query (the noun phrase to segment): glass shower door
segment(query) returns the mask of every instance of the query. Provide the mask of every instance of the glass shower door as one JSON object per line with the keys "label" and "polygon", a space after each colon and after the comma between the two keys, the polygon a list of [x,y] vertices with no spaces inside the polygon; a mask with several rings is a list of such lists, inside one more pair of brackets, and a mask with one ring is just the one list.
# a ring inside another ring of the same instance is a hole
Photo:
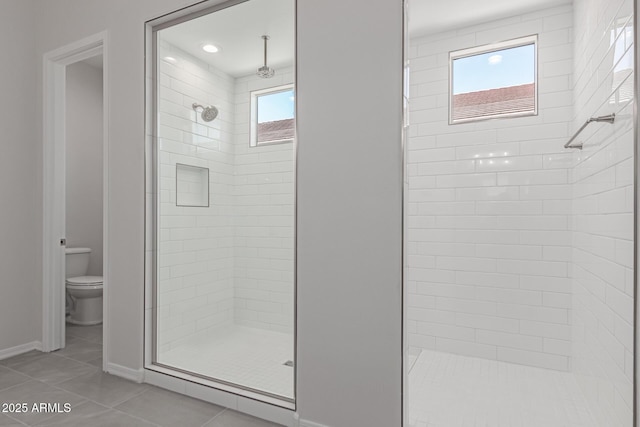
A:
{"label": "glass shower door", "polygon": [[156,251],[154,364],[288,402],[294,400],[294,205],[294,169],[295,120],[294,113],[294,3],[290,0],[252,0],[225,7],[219,6],[192,19],[161,26],[154,31],[156,75],[156,209]]}

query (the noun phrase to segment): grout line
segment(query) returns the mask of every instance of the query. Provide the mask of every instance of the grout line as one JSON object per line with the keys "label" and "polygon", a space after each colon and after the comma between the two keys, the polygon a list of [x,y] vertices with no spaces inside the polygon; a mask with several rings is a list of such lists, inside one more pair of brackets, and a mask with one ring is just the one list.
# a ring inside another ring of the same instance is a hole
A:
{"label": "grout line", "polygon": [[15,418],[8,414],[5,414],[8,418],[22,425],[28,426],[30,425],[20,420]]}
{"label": "grout line", "polygon": [[223,407],[223,410],[218,413],[201,425],[201,427],[202,427],[209,423],[217,418],[219,418],[221,415],[229,410],[229,408]]}
{"label": "grout line", "polygon": [[131,414],[115,408],[113,406],[109,409],[136,419],[141,420],[154,426],[162,427],[160,425],[149,420],[136,415]]}

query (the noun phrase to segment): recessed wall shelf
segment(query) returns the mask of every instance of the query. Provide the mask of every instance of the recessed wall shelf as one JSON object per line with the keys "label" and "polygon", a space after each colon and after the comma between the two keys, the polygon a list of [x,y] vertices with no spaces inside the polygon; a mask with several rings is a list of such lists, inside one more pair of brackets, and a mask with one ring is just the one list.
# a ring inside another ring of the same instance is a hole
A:
{"label": "recessed wall shelf", "polygon": [[209,169],[201,167],[176,163],[176,205],[186,207],[209,207]]}

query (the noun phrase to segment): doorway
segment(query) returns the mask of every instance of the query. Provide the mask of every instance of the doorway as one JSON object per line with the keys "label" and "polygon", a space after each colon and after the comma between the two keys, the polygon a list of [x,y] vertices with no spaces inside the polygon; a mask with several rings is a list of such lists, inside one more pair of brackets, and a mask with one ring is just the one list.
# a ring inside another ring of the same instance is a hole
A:
{"label": "doorway", "polygon": [[[105,353],[108,322],[106,318],[108,249],[108,127],[106,34],[101,33],[49,52],[44,56],[43,195],[44,238],[43,253],[43,352],[61,350],[70,354],[83,354],[84,361],[106,367]],[[67,253],[80,260],[79,269],[67,272],[65,264]]]}

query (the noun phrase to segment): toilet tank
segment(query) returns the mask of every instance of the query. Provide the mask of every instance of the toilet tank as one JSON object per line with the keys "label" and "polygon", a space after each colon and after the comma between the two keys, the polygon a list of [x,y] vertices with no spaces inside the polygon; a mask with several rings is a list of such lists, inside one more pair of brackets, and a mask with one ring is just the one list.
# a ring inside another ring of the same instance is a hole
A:
{"label": "toilet tank", "polygon": [[86,276],[87,274],[91,252],[91,248],[66,248],[65,253],[65,265],[66,263],[65,277],[67,278],[71,277]]}

